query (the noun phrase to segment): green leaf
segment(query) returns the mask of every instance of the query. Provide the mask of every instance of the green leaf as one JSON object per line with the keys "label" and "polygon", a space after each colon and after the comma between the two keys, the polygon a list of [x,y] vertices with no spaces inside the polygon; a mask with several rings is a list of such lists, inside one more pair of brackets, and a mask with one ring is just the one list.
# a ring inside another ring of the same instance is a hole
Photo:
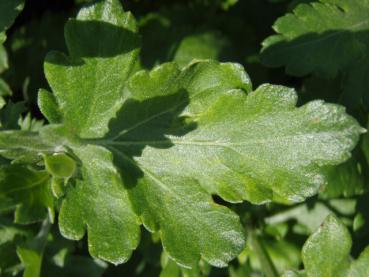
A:
{"label": "green leaf", "polygon": [[17,274],[18,271],[17,266],[19,262],[16,252],[16,247],[32,236],[32,230],[27,229],[23,226],[16,225],[6,218],[0,217],[0,270],[0,274],[9,274],[13,276]]}
{"label": "green leaf", "polygon": [[9,96],[13,93],[12,92],[10,88],[6,82],[2,79],[0,79],[0,96],[2,99],[2,96]]}
{"label": "green leaf", "polygon": [[366,92],[369,86],[367,78],[369,55],[368,56],[369,28],[369,22],[366,17],[369,11],[368,0],[320,0],[319,2],[299,5],[290,13],[278,19],[272,28],[278,33],[268,38],[263,43],[262,56],[262,62],[269,66],[285,66],[287,73],[296,76],[303,76],[311,73],[318,77],[333,78],[343,72],[343,79],[344,99],[351,104],[358,105],[364,102],[368,108],[369,99]]}
{"label": "green leaf", "polygon": [[62,116],[59,110],[58,104],[57,104],[55,96],[46,90],[42,89],[40,89],[38,95],[38,106],[40,110],[42,113],[50,123],[60,123],[62,120]]}
{"label": "green leaf", "polygon": [[89,250],[92,256],[117,264],[125,262],[130,257],[132,250],[137,247],[140,235],[139,222],[136,216],[133,212],[126,192],[123,186],[119,175],[113,164],[111,153],[103,148],[97,146],[90,145],[74,149],[75,153],[82,161],[82,180],[77,179],[75,184],[68,187],[66,199],[63,201],[59,217],[59,225],[62,235],[70,239],[78,240],[82,238],[87,230],[89,243]]}
{"label": "green leaf", "polygon": [[175,6],[170,9],[165,9],[155,13],[150,13],[139,20],[139,28],[143,38],[143,45],[140,54],[140,61],[144,68],[150,69],[154,66],[165,62],[174,61],[178,63],[181,67],[185,66],[194,59],[213,59],[215,60],[224,59],[224,54],[230,52],[230,41],[219,30],[215,31],[213,26],[204,26],[194,23],[193,17],[182,16],[187,13],[195,14],[202,12],[186,6]]}
{"label": "green leaf", "polygon": [[350,249],[352,244],[350,234],[343,224],[338,219],[333,216],[328,216],[321,226],[305,243],[302,252],[302,257],[306,271],[308,276],[339,276],[346,267],[347,269],[349,262],[349,257]]}
{"label": "green leaf", "polygon": [[346,275],[350,277],[361,276],[369,276],[369,269],[368,265],[369,261],[369,247],[366,247],[364,251],[360,254],[359,258],[355,261],[353,261],[348,272],[348,275]]}
{"label": "green leaf", "polygon": [[360,159],[355,154],[351,159],[344,163],[335,167],[329,167],[326,172],[327,176],[327,185],[324,190],[320,195],[321,197],[326,198],[337,198],[342,196],[346,198],[364,194],[368,189],[367,184],[365,180],[365,176],[366,172],[365,162]]}
{"label": "green leaf", "polygon": [[[300,201],[315,194],[321,185],[325,183],[322,166],[337,164],[347,159],[350,151],[357,141],[358,136],[363,130],[353,119],[345,114],[344,108],[319,101],[311,102],[299,108],[295,107],[297,99],[296,93],[291,89],[280,86],[264,85],[251,92],[250,81],[242,68],[233,64],[219,64],[212,62],[201,62],[192,65],[182,71],[177,70],[175,64],[167,64],[157,68],[150,72],[139,72],[130,79],[127,95],[132,95],[132,100],[126,101],[116,121],[121,130],[116,135],[100,143],[117,152],[133,155],[138,167],[159,175],[175,175],[190,178],[196,178],[207,191],[219,195],[227,201],[236,202],[248,200],[254,203],[259,203],[281,198],[290,201]],[[113,131],[116,124],[112,123]]]}
{"label": "green leaf", "polygon": [[200,260],[199,264],[193,267],[192,269],[184,268],[178,265],[172,260],[170,258],[167,253],[163,250],[160,260],[161,265],[162,269],[160,273],[160,277],[188,277],[209,276],[210,267],[202,261]]}
{"label": "green leaf", "polygon": [[20,118],[22,113],[26,110],[24,102],[20,102],[14,103],[10,100],[5,107],[0,111],[0,115],[1,127],[3,129],[19,129],[19,125],[18,122]]}
{"label": "green leaf", "polygon": [[8,59],[6,51],[3,45],[0,44],[0,73],[1,73],[6,69],[8,68]]}
{"label": "green leaf", "polygon": [[223,51],[228,47],[230,43],[221,33],[214,31],[208,31],[204,32],[201,32],[190,35],[185,36],[180,42],[177,47],[176,51],[173,55],[173,60],[181,66],[185,66],[193,60],[196,59],[210,59],[219,60]]}
{"label": "green leaf", "polygon": [[[266,253],[260,252],[256,252],[254,247],[253,251],[250,251],[250,262],[254,270],[259,270],[262,272],[270,272],[271,269],[267,270],[269,263],[275,266],[279,273],[283,272],[287,268],[298,268],[301,262],[300,253],[300,249],[294,244],[285,240],[273,240],[265,238],[259,237],[259,247],[265,248],[263,250],[259,249],[259,251],[263,251]],[[268,263],[268,255],[271,261]]]}
{"label": "green leaf", "polygon": [[25,224],[45,219],[48,209],[52,216],[53,210],[53,201],[50,189],[50,178],[48,173],[44,171],[37,171],[24,166],[12,165],[7,166],[2,166],[0,169],[0,197],[11,200],[9,204],[12,205],[16,205],[15,218],[15,222]]}
{"label": "green leaf", "polygon": [[[56,99],[42,92],[39,101],[48,121],[57,123],[42,128],[39,136],[32,132],[3,132],[0,136],[0,148],[14,151],[7,158],[18,158],[28,152],[35,161],[37,155],[65,152],[77,161],[78,168],[74,177],[67,184],[59,215],[59,229],[66,238],[80,240],[87,232],[89,249],[93,256],[116,264],[125,262],[137,246],[139,238],[139,226],[141,222],[150,231],[159,233],[164,248],[172,260],[184,267],[195,267],[201,259],[215,266],[224,267],[244,249],[245,241],[244,231],[236,212],[214,202],[211,195],[217,195],[230,202],[250,201],[254,203],[262,203],[273,200],[297,202],[315,194],[325,181],[323,168],[345,162],[363,130],[354,119],[346,114],[343,107],[318,101],[311,102],[301,107],[296,107],[297,95],[292,89],[266,84],[252,91],[251,82],[243,68],[237,64],[208,61],[196,62],[182,69],[173,63],[165,64],[150,71],[140,71],[126,81],[136,58],[138,43],[133,18],[122,11],[118,0],[109,0],[91,5],[81,10],[76,20],[70,20],[66,27],[66,39],[70,56],[55,53],[48,56],[45,66],[45,72]],[[53,119],[54,114],[60,114],[61,119]]]}
{"label": "green leaf", "polygon": [[107,0],[82,9],[75,20],[69,20],[65,27],[65,35],[69,56],[58,52],[48,53],[45,64],[45,74],[55,96],[62,116],[62,120],[72,133],[86,138],[102,137],[108,130],[108,123],[115,114],[122,104],[122,90],[126,80],[136,60],[139,40],[136,31],[136,22],[130,13],[124,13],[118,0]]}
{"label": "green leaf", "polygon": [[[368,253],[369,248],[365,249],[356,261],[351,259],[350,252],[352,242],[349,231],[346,228],[335,216],[331,215],[330,214],[316,232],[310,236],[303,246],[302,257],[305,268],[306,276],[346,276],[368,276],[368,267],[369,257]],[[295,276],[293,275],[284,275],[287,276]]]}
{"label": "green leaf", "polygon": [[45,165],[46,170],[51,174],[56,177],[61,178],[67,178],[71,177],[74,173],[76,169],[76,164],[74,160],[68,156],[62,153],[58,153],[51,156],[46,156],[44,157]]}
{"label": "green leaf", "polygon": [[2,0],[0,3],[0,44],[1,44],[5,41],[6,37],[5,32],[10,26],[12,24],[16,17],[23,8],[24,4],[24,0]]}
{"label": "green leaf", "polygon": [[37,236],[30,241],[23,245],[17,248],[17,253],[22,263],[25,268],[23,275],[23,277],[37,277],[41,276],[41,269],[43,258],[44,251],[47,241],[47,237],[49,233],[50,226],[50,222],[46,219],[42,224],[41,228]]}
{"label": "green leaf", "polygon": [[33,132],[37,132],[37,131],[41,130],[44,124],[44,120],[39,120],[35,118],[32,118],[30,113],[27,113],[26,116],[23,117],[21,116],[18,121],[18,124],[21,130]]}
{"label": "green leaf", "polygon": [[42,158],[41,153],[51,153],[58,152],[64,149],[62,146],[58,146],[53,142],[47,141],[41,137],[39,135],[37,132],[23,131],[2,131],[0,134],[0,153],[3,157],[15,160],[12,162],[23,163],[36,163],[43,159]]}
{"label": "green leaf", "polygon": [[319,201],[313,202],[303,203],[284,210],[280,212],[277,212],[270,216],[264,219],[267,224],[274,226],[279,223],[292,221],[295,221],[299,224],[305,228],[303,233],[308,235],[314,232],[322,223],[327,216],[335,212],[341,215],[341,219],[345,216],[351,216],[355,214],[356,208],[356,201],[351,199],[333,199],[326,202]]}

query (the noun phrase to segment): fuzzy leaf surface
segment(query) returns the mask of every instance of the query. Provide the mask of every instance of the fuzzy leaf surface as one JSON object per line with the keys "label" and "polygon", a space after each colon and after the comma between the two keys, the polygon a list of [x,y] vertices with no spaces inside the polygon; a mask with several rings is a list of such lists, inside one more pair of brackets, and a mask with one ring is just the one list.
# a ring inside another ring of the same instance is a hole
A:
{"label": "fuzzy leaf surface", "polygon": [[[132,96],[124,105],[116,121],[121,129],[117,134],[100,142],[113,151],[130,155],[138,167],[162,176],[171,175],[197,179],[202,187],[210,193],[217,194],[228,201],[235,202],[246,200],[256,203],[279,199],[297,202],[315,194],[318,188],[325,182],[321,167],[341,163],[349,157],[349,152],[356,143],[359,135],[363,130],[354,119],[347,115],[343,107],[318,101],[311,102],[301,107],[296,107],[297,95],[293,90],[282,86],[264,85],[252,92],[250,82],[243,69],[233,64],[218,64],[210,62],[200,62],[181,71],[173,64],[167,64],[157,68],[150,72],[140,72],[131,77],[126,94]],[[113,121],[112,130],[117,127]]]}
{"label": "fuzzy leaf surface", "polygon": [[[317,101],[296,108],[297,95],[293,90],[280,86],[264,85],[252,92],[250,80],[242,67],[236,64],[205,61],[195,63],[182,70],[173,63],[163,64],[150,72],[142,71],[131,77],[122,94],[123,104],[116,117],[109,123],[110,131],[105,137],[97,139],[78,139],[79,143],[69,141],[70,131],[66,123],[55,136],[69,146],[82,164],[82,178],[69,186],[61,209],[59,222],[62,235],[72,239],[82,239],[87,227],[91,255],[116,263],[125,262],[138,243],[138,222],[130,208],[138,215],[148,230],[160,232],[162,243],[169,256],[182,266],[193,267],[200,258],[215,266],[224,266],[242,251],[245,242],[243,229],[236,214],[212,201],[211,194],[216,194],[231,202],[246,200],[258,203],[274,200],[302,201],[307,197],[315,194],[324,181],[323,166],[337,164],[347,159],[362,130],[355,120],[347,115],[342,107]],[[104,236],[107,227],[111,230],[109,240]],[[115,168],[120,170],[121,178]]]}
{"label": "fuzzy leaf surface", "polygon": [[96,146],[91,145],[75,149],[75,153],[82,162],[82,180],[76,180],[75,186],[69,186],[66,198],[63,202],[60,212],[59,219],[59,225],[61,233],[67,238],[77,240],[81,239],[87,230],[88,236],[90,253],[95,257],[109,261],[116,264],[124,262],[130,257],[132,250],[136,248],[138,243],[140,234],[139,227],[139,222],[136,216],[131,209],[127,193],[124,188],[119,175],[112,162],[112,156],[110,152],[103,148]]}
{"label": "fuzzy leaf surface", "polygon": [[[108,0],[88,7],[82,8],[76,19],[69,20],[65,27],[65,35],[66,43],[69,53],[69,57],[59,52],[48,53],[45,64],[45,74],[56,98],[62,117],[62,122],[69,128],[71,132],[82,137],[100,137],[108,131],[108,122],[115,114],[122,104],[122,89],[136,59],[138,51],[139,38],[136,32],[136,23],[131,13],[124,13],[118,0]],[[45,99],[41,98],[41,107]]]}

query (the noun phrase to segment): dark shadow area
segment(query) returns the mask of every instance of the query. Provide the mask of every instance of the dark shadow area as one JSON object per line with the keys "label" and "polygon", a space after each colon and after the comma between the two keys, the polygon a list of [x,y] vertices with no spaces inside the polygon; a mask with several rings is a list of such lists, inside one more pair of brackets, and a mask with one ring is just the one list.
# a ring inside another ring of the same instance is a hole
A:
{"label": "dark shadow area", "polygon": [[[142,49],[140,53],[140,58],[143,68],[152,69],[155,65],[167,62],[174,61],[178,62],[180,66],[185,66],[194,59],[213,59],[221,61],[236,61],[239,57],[236,52],[228,37],[212,24],[203,17],[203,12],[200,17],[198,10],[193,10],[184,6],[174,5],[171,10],[164,10],[159,13],[146,18],[140,28],[140,32],[143,38]],[[182,16],[189,12],[188,9],[190,9],[191,18]]]}
{"label": "dark shadow area", "polygon": [[357,46],[366,41],[369,37],[369,32],[353,32],[346,30],[332,30],[321,33],[309,33],[288,41],[283,40],[272,45],[262,51],[261,56],[261,60],[264,65],[274,67],[285,66],[287,74],[299,77],[312,74],[322,78],[333,78],[337,75],[339,71],[343,69],[351,63],[357,61],[363,54],[363,49]]}
{"label": "dark shadow area", "polygon": [[[67,47],[69,51],[69,56],[59,51],[50,51],[45,58],[45,62],[65,66],[80,66],[84,64],[83,58],[102,58],[115,57],[122,54],[129,53],[140,46],[140,39],[138,34],[106,22],[70,20],[66,23],[65,32],[65,39]],[[90,34],[94,34],[100,39],[95,39]]]}
{"label": "dark shadow area", "polygon": [[81,21],[72,19],[67,22],[65,28],[65,36],[67,47],[72,57],[76,56],[79,57],[96,57],[103,58],[112,57],[132,51],[140,46],[140,39],[138,34],[126,29],[109,23],[97,21]]}
{"label": "dark shadow area", "polygon": [[331,101],[345,105],[351,114],[360,109],[369,110],[368,98],[369,82],[367,76],[369,69],[369,31],[352,31],[339,29],[327,31],[323,33],[309,33],[298,37],[289,41],[285,39],[270,46],[261,52],[260,58],[263,64],[270,67],[284,67],[286,73],[292,76],[299,77],[314,76],[310,78],[302,85],[303,97],[307,101],[311,99],[321,99]]}
{"label": "dark shadow area", "polygon": [[353,235],[353,239],[352,254],[354,257],[358,257],[366,247],[369,243],[369,194],[367,193],[357,197],[357,202],[356,215],[354,219],[354,223],[355,229]]}
{"label": "dark shadow area", "polygon": [[82,58],[76,57],[77,58],[72,58],[66,55],[62,52],[56,51],[49,51],[45,57],[45,63],[46,63],[63,66],[67,67],[72,66],[81,66],[85,64],[85,63]]}

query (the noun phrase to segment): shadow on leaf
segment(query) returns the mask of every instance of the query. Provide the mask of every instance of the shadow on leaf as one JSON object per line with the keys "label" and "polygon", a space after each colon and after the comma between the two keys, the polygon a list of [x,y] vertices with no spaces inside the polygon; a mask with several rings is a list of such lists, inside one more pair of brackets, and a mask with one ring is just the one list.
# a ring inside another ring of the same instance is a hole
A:
{"label": "shadow on leaf", "polygon": [[161,148],[168,148],[173,146],[173,144],[168,136],[182,136],[196,128],[197,124],[182,114],[185,108],[189,103],[189,97],[188,92],[184,90],[180,90],[174,94],[150,98],[142,101],[131,99],[126,100],[116,117],[110,123],[110,131],[104,139],[98,144],[102,144],[114,154],[114,162],[119,170],[120,169],[125,186],[134,186],[139,178],[143,176],[143,173],[135,162],[134,157],[142,156],[142,152],[146,147]]}

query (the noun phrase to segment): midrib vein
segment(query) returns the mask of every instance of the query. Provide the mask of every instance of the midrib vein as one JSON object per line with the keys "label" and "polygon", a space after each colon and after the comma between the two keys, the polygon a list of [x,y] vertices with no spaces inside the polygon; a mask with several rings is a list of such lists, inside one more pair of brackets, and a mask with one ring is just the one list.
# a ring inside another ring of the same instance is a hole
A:
{"label": "midrib vein", "polygon": [[277,137],[273,137],[265,139],[252,139],[244,141],[239,142],[229,141],[221,141],[213,140],[215,141],[205,140],[193,140],[175,139],[168,136],[168,140],[129,141],[100,140],[95,142],[101,145],[124,146],[136,146],[155,145],[159,146],[176,144],[174,145],[204,146],[226,147],[233,146],[243,146],[257,144],[273,144],[287,140],[294,139],[299,139],[307,137],[331,135],[337,132],[319,132],[317,133],[307,133],[295,135],[289,135]]}

